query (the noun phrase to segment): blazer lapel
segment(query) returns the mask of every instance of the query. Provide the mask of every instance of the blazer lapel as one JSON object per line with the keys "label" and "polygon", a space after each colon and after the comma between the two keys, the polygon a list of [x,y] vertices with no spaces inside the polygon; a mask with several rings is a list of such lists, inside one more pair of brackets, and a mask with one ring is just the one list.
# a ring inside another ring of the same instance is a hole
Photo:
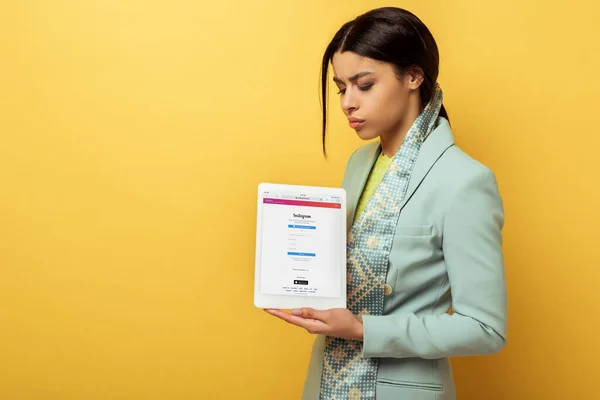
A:
{"label": "blazer lapel", "polygon": [[351,178],[347,190],[347,232],[351,229],[353,224],[357,205],[371,170],[381,151],[380,144],[377,142],[365,148],[365,150],[357,154],[357,159],[354,163],[357,167],[356,171],[351,174]]}
{"label": "blazer lapel", "polygon": [[454,139],[451,129],[447,120],[440,117],[440,123],[429,135],[422,144],[414,169],[410,178],[409,184],[403,201],[400,210],[404,207],[429,171],[446,150],[450,147],[454,145]]}

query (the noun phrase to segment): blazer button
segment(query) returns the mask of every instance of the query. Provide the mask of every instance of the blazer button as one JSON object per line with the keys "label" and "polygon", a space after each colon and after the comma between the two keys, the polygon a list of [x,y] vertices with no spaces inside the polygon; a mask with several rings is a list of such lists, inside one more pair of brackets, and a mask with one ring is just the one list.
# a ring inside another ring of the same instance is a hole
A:
{"label": "blazer button", "polygon": [[384,287],[384,295],[387,296],[391,295],[393,291],[391,285],[387,284],[385,284]]}

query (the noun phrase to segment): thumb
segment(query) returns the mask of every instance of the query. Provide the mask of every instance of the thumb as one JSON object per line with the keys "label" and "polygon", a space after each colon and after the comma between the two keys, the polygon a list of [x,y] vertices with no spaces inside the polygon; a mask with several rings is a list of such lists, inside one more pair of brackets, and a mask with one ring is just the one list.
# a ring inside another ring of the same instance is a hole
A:
{"label": "thumb", "polygon": [[320,320],[322,317],[322,311],[316,310],[312,308],[302,308],[298,309],[293,309],[292,312],[293,315],[300,316],[304,318],[307,318]]}

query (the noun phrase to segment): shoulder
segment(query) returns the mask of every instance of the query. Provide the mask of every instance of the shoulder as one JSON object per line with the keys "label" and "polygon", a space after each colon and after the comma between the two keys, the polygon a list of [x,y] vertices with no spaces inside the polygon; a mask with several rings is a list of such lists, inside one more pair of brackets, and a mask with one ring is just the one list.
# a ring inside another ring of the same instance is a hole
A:
{"label": "shoulder", "polygon": [[437,140],[445,140],[450,144],[432,166],[422,184],[422,189],[426,189],[427,195],[425,202],[441,211],[441,216],[463,206],[471,210],[478,209],[486,209],[490,211],[498,210],[502,211],[502,201],[496,176],[490,167],[471,155],[455,143],[451,129],[446,124],[439,132]]}
{"label": "shoulder", "polygon": [[445,149],[432,167],[428,175],[429,178],[434,178],[434,182],[445,189],[452,189],[458,186],[466,185],[470,182],[481,179],[495,181],[495,175],[488,166],[471,156],[455,143],[453,130],[446,119],[440,118],[440,122],[437,128],[432,132],[431,137],[426,140],[424,145],[432,148]]}
{"label": "shoulder", "polygon": [[346,173],[359,166],[365,165],[363,164],[369,161],[377,150],[379,146],[379,142],[375,141],[361,146],[354,151],[350,156],[347,162],[346,167]]}
{"label": "shoulder", "polygon": [[348,187],[355,178],[357,171],[363,171],[365,166],[373,159],[373,156],[378,149],[379,145],[379,142],[371,142],[356,149],[350,156],[346,164],[342,185],[344,187]]}
{"label": "shoulder", "polygon": [[357,171],[363,171],[366,164],[369,163],[379,146],[379,142],[374,142],[361,146],[352,153],[347,161],[343,177],[342,187],[348,188],[356,178]]}
{"label": "shoulder", "polygon": [[[481,214],[487,216],[493,215],[499,226],[502,226],[503,216],[503,203],[495,174],[488,166],[472,157],[456,145],[452,145],[438,161],[431,172],[435,175],[439,190],[437,194],[444,204],[442,208],[446,210],[446,217],[450,214],[471,215],[475,216]],[[483,221],[488,217],[482,217]]]}
{"label": "shoulder", "polygon": [[437,169],[444,173],[449,179],[455,183],[458,183],[462,181],[469,181],[479,176],[494,176],[493,171],[486,165],[468,154],[461,148],[455,144],[450,147],[438,161],[436,165]]}

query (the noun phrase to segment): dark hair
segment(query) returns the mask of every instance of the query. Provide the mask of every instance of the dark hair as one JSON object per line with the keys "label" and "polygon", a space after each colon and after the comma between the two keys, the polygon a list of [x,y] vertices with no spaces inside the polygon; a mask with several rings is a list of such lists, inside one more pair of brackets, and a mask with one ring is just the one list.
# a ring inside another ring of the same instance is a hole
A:
{"label": "dark hair", "polygon": [[[361,56],[393,64],[400,76],[410,68],[419,67],[425,76],[420,88],[420,96],[423,108],[430,100],[439,74],[439,57],[438,48],[432,34],[419,18],[407,10],[393,7],[384,7],[369,11],[346,23],[339,29],[326,49],[322,60],[321,79],[322,103],[322,130],[323,152],[326,156],[327,98],[327,85],[328,67],[335,53],[350,51]],[[443,104],[439,116],[449,119]]]}

